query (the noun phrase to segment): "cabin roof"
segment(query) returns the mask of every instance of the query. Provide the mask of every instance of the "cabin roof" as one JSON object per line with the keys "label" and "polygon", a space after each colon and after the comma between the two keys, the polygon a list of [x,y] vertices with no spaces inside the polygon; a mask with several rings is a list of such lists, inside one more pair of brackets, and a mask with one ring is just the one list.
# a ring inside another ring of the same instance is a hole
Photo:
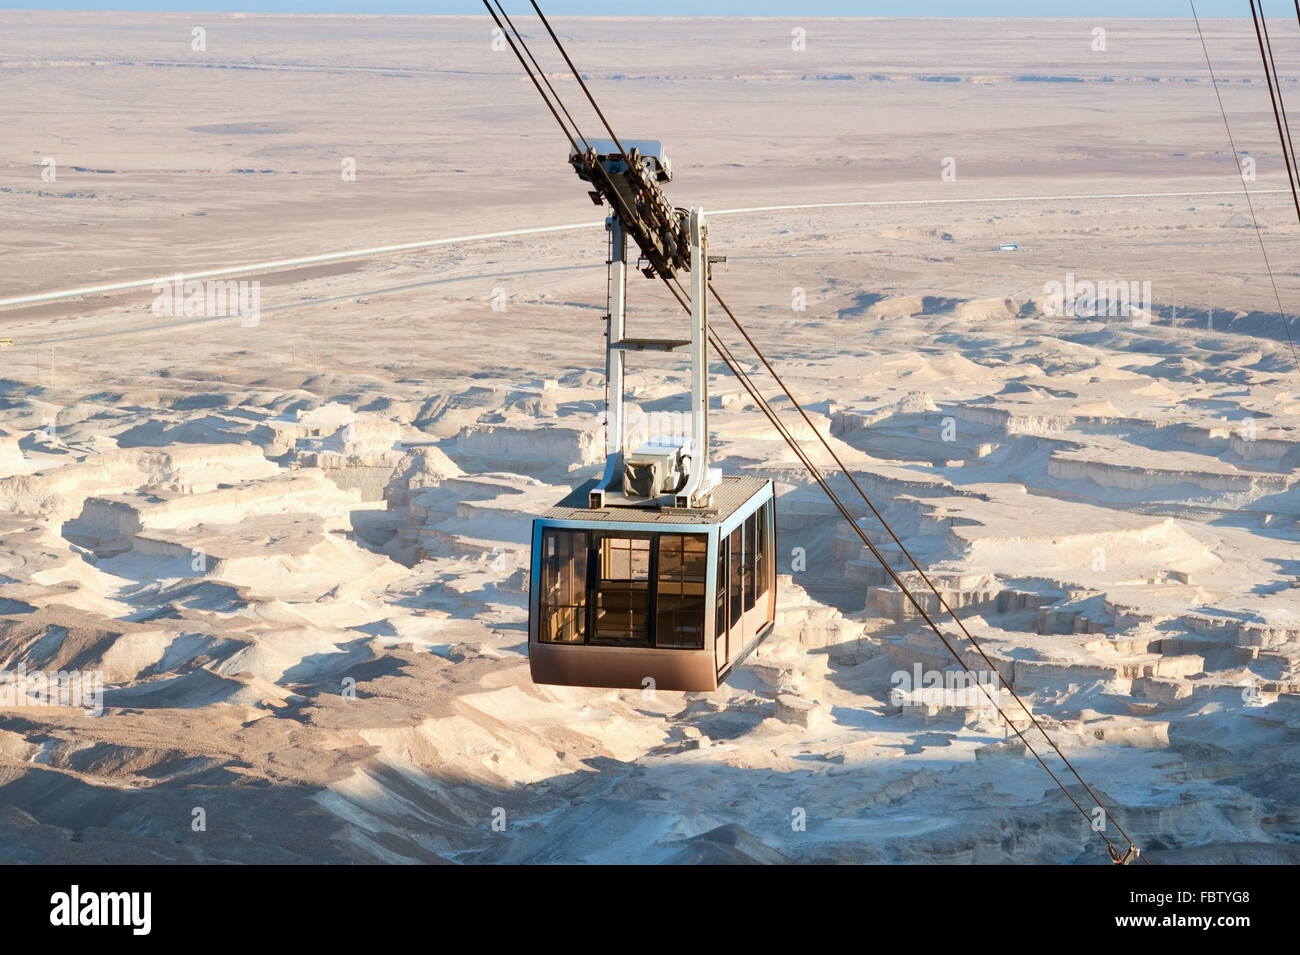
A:
{"label": "cabin roof", "polygon": [[[622,139],[621,143],[626,151],[637,150],[642,158],[652,160],[656,179],[662,182],[672,181],[672,165],[665,152],[661,141],[648,139]],[[598,158],[604,162],[615,162],[620,170],[626,167],[617,143],[612,139],[593,138],[584,140],[585,144],[593,148]],[[572,147],[570,153],[570,163],[574,162],[579,153]]]}
{"label": "cabin roof", "polygon": [[597,479],[592,479],[576,487],[557,504],[540,515],[545,520],[625,522],[629,523],[691,525],[719,523],[728,519],[769,484],[766,478],[724,475],[721,484],[712,490],[713,504],[712,508],[675,508],[608,506],[597,508],[588,508],[589,493],[598,483]]}

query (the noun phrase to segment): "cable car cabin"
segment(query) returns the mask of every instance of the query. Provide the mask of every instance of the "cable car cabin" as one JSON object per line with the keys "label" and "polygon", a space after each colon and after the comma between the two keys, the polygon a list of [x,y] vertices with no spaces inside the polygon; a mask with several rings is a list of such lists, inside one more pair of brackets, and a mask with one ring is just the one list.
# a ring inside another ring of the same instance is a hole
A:
{"label": "cable car cabin", "polygon": [[713,691],[772,629],[776,605],[774,491],[771,480],[749,477],[723,477],[712,493],[712,508],[602,506],[594,509],[587,503],[595,481],[588,482],[533,522],[528,653],[532,677],[538,683],[595,687]]}
{"label": "cable car cabin", "polygon": [[[621,171],[636,173],[638,191],[658,198],[630,212],[619,190],[600,192],[611,204],[606,345],[605,467],[601,478],[587,482],[533,522],[529,638],[530,672],[536,683],[594,687],[711,691],[772,629],[775,614],[774,489],[770,479],[725,476],[709,464],[708,391],[708,277],[707,230],[703,210],[696,207],[680,218],[644,165],[629,170],[623,156],[591,152],[577,167],[581,176],[602,165],[606,174],[588,181],[614,182]],[[690,360],[689,428],[658,430],[647,444],[632,441],[624,418],[625,361],[629,353],[673,352],[688,347]],[[666,278],[688,265],[690,337],[633,338],[626,335],[625,299],[629,234],[652,265],[643,271]],[[659,242],[665,234],[676,251],[670,263]],[[639,216],[630,227],[624,216]]]}

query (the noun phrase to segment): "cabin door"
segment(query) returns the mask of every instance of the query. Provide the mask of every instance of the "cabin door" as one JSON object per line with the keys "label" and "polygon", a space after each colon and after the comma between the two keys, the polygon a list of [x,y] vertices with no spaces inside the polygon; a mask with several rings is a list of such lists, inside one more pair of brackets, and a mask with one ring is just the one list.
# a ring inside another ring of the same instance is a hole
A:
{"label": "cabin door", "polygon": [[744,532],[743,524],[731,532],[728,549],[728,577],[727,581],[728,603],[728,661],[734,661],[745,647],[744,598]]}
{"label": "cabin door", "polygon": [[715,660],[716,669],[719,673],[726,667],[728,660],[728,600],[727,596],[728,564],[728,538],[719,534],[715,575],[715,588],[716,592],[714,626]]}

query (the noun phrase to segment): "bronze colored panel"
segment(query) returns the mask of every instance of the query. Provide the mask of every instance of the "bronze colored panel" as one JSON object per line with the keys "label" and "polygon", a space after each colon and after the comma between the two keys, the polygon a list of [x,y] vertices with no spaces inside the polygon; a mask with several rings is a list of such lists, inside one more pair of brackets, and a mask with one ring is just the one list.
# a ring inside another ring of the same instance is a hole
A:
{"label": "bronze colored panel", "polygon": [[712,650],[693,651],[548,644],[534,644],[529,647],[530,672],[534,683],[572,686],[643,689],[646,677],[653,678],[656,690],[687,691],[710,691],[718,688]]}

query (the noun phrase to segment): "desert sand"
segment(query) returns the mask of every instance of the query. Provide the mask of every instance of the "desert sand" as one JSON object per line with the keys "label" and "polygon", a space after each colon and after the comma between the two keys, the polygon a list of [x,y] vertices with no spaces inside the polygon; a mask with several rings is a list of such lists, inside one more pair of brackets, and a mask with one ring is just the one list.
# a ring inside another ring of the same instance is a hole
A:
{"label": "desert sand", "polygon": [[[606,237],[550,116],[483,19],[0,13],[0,245],[6,298],[282,258],[528,227],[591,223],[573,231],[480,241],[259,274],[261,318],[157,316],[150,288],[0,309],[0,395],[0,669],[98,671],[105,682],[100,716],[69,706],[0,706],[0,859],[31,862],[1104,862],[1102,843],[1000,721],[970,705],[898,705],[890,675],[953,664],[720,363],[710,379],[716,465],[779,482],[777,630],[720,691],[709,695],[533,686],[526,660],[529,519],[600,468]],[[1300,237],[1248,22],[1210,21],[1205,29],[1239,151],[1257,160],[1250,191],[1278,289],[1275,297],[1193,26],[1187,21],[592,20],[562,19],[562,36],[620,135],[663,139],[676,167],[669,198],[709,211],[716,284],[992,658],[1148,855],[1170,861],[1295,861],[1300,829],[1300,371],[1283,329],[1300,291]],[[1127,316],[1056,314],[1049,284],[1078,280],[1150,284],[1149,299]],[[634,364],[628,397],[645,412],[681,408],[688,382],[680,362]],[[653,282],[630,280],[632,330],[678,320]],[[599,129],[569,76],[552,76],[590,135]],[[1278,44],[1278,66],[1296,103],[1300,54]],[[899,204],[750,212],[725,211],[838,201]]]}

